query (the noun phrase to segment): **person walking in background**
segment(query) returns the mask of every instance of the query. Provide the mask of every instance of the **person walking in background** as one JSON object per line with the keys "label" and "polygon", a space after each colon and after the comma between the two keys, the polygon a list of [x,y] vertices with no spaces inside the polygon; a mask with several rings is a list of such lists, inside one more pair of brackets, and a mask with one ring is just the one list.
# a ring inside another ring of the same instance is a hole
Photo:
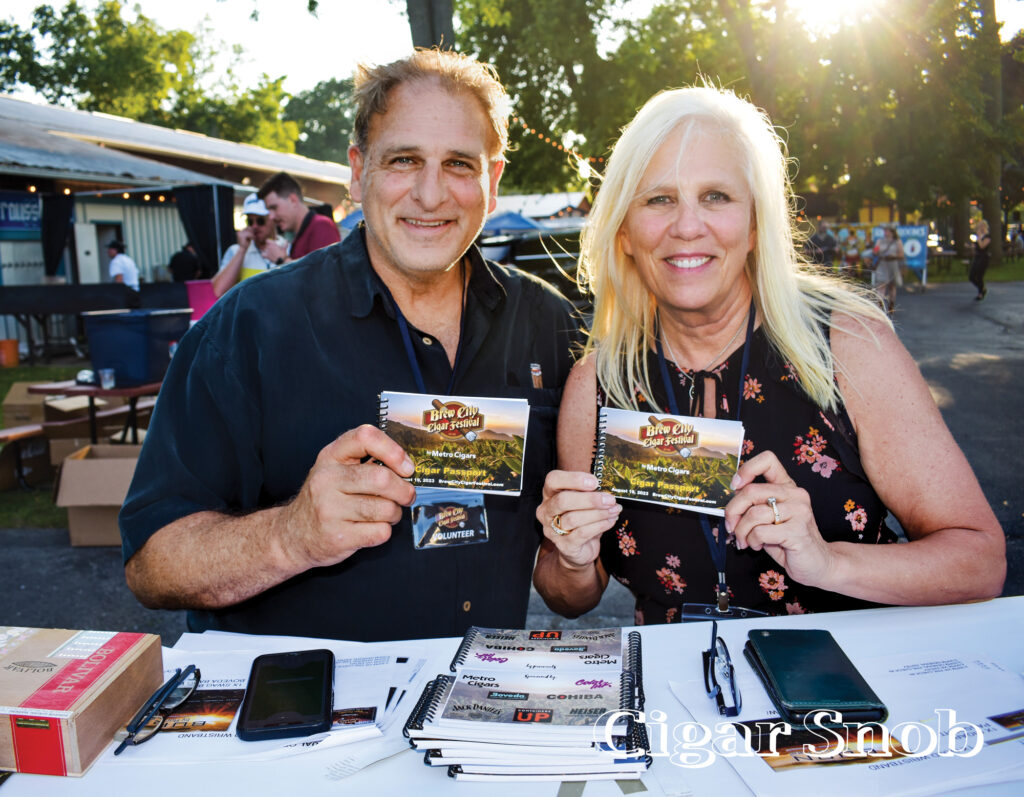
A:
{"label": "person walking in background", "polygon": [[988,222],[983,219],[976,224],[975,251],[969,270],[969,280],[977,288],[978,293],[974,300],[978,301],[983,300],[987,294],[987,288],[985,287],[984,276],[989,264],[991,239]]}
{"label": "person walking in background", "polygon": [[266,250],[270,242],[283,249],[286,242],[275,237],[275,228],[269,217],[269,213],[264,202],[254,193],[245,197],[242,210],[246,218],[246,227],[237,232],[238,243],[231,245],[223,256],[220,269],[211,281],[214,294],[218,298],[239,282],[245,279],[275,267],[275,260],[270,258]]}
{"label": "person walking in background", "polygon": [[168,268],[174,282],[183,282],[198,279],[201,269],[201,265],[191,241],[187,241],[180,250],[173,255],[169,263]]}
{"label": "person walking in background", "polygon": [[290,232],[295,235],[289,248],[271,241],[267,243],[263,253],[276,265],[282,265],[312,252],[340,241],[340,234],[333,220],[307,207],[303,200],[302,189],[296,180],[285,172],[280,172],[267,180],[260,188],[257,195],[265,204],[270,220],[283,232]]}
{"label": "person walking in background", "polygon": [[831,234],[829,223],[822,219],[816,231],[807,242],[806,252],[811,262],[821,265],[832,266],[836,258],[837,248],[836,238]]}
{"label": "person walking in background", "polygon": [[861,251],[862,241],[857,235],[855,230],[851,229],[846,239],[844,249],[844,269],[848,274],[859,273],[862,264]]}
{"label": "person walking in background", "polygon": [[108,245],[108,254],[110,258],[109,271],[111,281],[125,284],[135,291],[139,291],[139,269],[133,260],[125,254],[125,244],[117,239],[112,239]]}
{"label": "person walking in background", "polygon": [[884,230],[883,236],[874,247],[874,289],[882,299],[887,313],[891,318],[894,314],[897,291],[902,284],[902,265],[904,258],[904,250],[895,226],[886,226]]}

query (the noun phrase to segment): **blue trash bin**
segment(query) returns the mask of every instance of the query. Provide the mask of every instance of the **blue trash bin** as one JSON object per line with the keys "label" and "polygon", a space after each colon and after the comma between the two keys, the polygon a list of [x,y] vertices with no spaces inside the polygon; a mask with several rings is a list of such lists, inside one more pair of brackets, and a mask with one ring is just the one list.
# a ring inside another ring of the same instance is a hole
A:
{"label": "blue trash bin", "polygon": [[172,348],[188,330],[192,310],[185,309],[145,309],[83,312],[93,369],[97,373],[102,369],[111,368],[115,371],[115,387],[125,387],[162,381],[169,364]]}

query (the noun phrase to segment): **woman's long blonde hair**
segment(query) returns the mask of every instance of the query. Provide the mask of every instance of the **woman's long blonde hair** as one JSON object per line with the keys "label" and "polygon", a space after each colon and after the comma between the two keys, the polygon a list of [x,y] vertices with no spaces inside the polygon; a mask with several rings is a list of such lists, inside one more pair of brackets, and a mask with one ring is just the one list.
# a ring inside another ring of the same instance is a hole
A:
{"label": "woman's long blonde hair", "polygon": [[[794,234],[794,199],[787,171],[786,147],[765,114],[730,91],[706,86],[663,91],[648,101],[624,130],[608,162],[602,185],[581,238],[580,286],[594,294],[594,314],[587,352],[598,350],[597,373],[600,385],[615,405],[637,409],[638,394],[654,405],[646,355],[657,337],[657,305],[640,276],[633,261],[622,249],[619,232],[646,168],[665,139],[678,128],[694,128],[730,139],[752,196],[757,245],[747,258],[746,271],[765,333],[772,346],[792,365],[805,391],[818,406],[835,410],[841,400],[834,378],[836,366],[825,330],[833,321],[833,312],[856,319],[890,323],[870,294],[812,269],[797,252]],[[862,322],[855,334],[871,335]]]}

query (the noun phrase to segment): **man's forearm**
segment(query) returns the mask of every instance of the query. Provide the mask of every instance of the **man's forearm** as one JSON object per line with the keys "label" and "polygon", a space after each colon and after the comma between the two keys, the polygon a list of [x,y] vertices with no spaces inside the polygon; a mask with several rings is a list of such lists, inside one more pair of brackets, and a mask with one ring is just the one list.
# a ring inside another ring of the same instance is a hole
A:
{"label": "man's forearm", "polygon": [[238,282],[244,260],[251,242],[244,246],[239,245],[239,249],[231,259],[213,278],[211,282],[215,296],[219,298]]}
{"label": "man's forearm", "polygon": [[212,512],[201,512],[181,518],[156,532],[126,564],[126,577],[129,586],[143,604],[151,608],[180,609],[216,609],[236,604],[262,592],[304,571],[308,566],[289,552],[283,542],[288,537],[282,531],[290,521],[289,506],[281,506],[258,511],[244,516],[233,516]]}

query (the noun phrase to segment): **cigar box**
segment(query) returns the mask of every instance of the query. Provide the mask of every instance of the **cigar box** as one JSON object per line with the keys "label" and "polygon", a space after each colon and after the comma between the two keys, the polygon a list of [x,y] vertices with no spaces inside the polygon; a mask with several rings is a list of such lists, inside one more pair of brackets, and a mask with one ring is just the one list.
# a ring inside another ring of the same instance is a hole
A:
{"label": "cigar box", "polygon": [[149,634],[29,628],[0,626],[0,770],[53,775],[82,775],[128,721],[162,683],[162,656],[159,636]]}

